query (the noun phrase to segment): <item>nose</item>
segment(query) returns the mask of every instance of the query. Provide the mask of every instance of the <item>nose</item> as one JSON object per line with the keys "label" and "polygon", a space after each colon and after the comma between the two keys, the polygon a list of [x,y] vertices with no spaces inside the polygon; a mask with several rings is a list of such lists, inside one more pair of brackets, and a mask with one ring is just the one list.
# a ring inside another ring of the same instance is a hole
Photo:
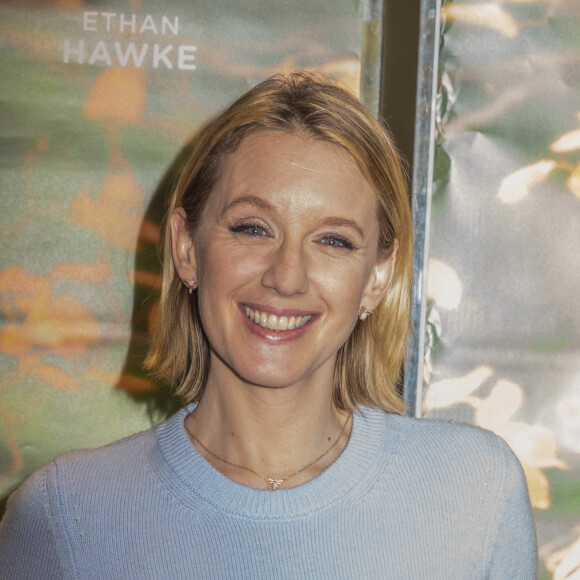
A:
{"label": "nose", "polygon": [[279,294],[283,296],[288,296],[305,293],[308,289],[308,270],[307,257],[300,242],[285,239],[270,255],[267,267],[262,277],[262,286],[273,289]]}

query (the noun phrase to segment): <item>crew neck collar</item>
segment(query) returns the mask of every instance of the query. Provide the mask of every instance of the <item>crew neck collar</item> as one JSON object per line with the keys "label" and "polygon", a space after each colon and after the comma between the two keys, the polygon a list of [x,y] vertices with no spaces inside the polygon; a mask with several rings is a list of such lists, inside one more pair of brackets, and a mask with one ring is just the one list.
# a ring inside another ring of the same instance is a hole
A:
{"label": "crew neck collar", "polygon": [[399,438],[398,431],[392,424],[395,416],[367,408],[355,411],[353,415],[353,425],[348,444],[337,459],[318,477],[300,486],[272,491],[254,489],[232,481],[212,466],[197,450],[190,441],[184,426],[184,420],[194,407],[190,406],[181,410],[156,428],[157,447],[156,468],[163,481],[183,502],[191,507],[199,506],[200,501],[220,512],[247,518],[272,520],[298,518],[326,508],[340,501],[354,490],[360,494],[376,483],[376,473],[385,469],[385,462],[391,463],[395,455]]}

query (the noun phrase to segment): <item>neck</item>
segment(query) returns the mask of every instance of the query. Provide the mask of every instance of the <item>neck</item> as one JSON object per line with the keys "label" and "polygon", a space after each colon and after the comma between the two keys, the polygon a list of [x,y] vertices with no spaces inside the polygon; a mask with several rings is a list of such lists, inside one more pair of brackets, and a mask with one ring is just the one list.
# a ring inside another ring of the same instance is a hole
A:
{"label": "neck", "polygon": [[[332,385],[306,385],[277,388],[268,388],[240,384],[240,381],[223,381],[209,380],[203,397],[196,409],[186,420],[186,427],[194,436],[193,442],[201,454],[217,469],[233,480],[248,486],[258,488],[268,488],[267,482],[255,474],[257,473],[266,478],[283,479],[306,466],[332,446],[339,436],[348,415],[340,412],[332,404]],[[302,484],[318,475],[334,461],[346,446],[350,432],[350,422],[337,443],[325,456],[284,483],[282,487],[290,487]],[[227,459],[228,463],[218,459],[215,455]],[[231,463],[243,466],[248,469],[236,467]]]}

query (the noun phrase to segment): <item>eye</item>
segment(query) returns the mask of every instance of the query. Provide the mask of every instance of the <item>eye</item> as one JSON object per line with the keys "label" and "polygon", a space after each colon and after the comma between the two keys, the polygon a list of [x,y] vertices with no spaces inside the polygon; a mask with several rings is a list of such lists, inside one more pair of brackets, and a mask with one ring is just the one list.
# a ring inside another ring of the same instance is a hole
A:
{"label": "eye", "polygon": [[229,229],[232,233],[241,233],[253,237],[265,236],[270,235],[264,225],[258,223],[252,222],[250,223],[244,222],[230,226]]}
{"label": "eye", "polygon": [[355,248],[354,244],[346,238],[339,236],[335,234],[325,235],[320,239],[320,243],[324,245],[337,248],[341,248],[349,250],[354,250]]}

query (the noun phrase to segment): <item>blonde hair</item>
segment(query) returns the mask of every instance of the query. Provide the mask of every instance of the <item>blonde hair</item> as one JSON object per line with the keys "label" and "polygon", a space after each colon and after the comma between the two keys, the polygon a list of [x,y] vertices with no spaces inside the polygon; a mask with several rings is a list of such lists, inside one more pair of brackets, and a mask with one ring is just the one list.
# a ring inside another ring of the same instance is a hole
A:
{"label": "blonde hair", "polygon": [[[386,296],[367,320],[358,322],[345,344],[338,351],[334,374],[333,399],[338,409],[349,410],[364,405],[390,412],[401,412],[403,404],[399,388],[402,368],[406,354],[410,323],[412,268],[412,227],[408,196],[400,159],[389,133],[349,92],[312,74],[300,72],[286,76],[276,75],[264,81],[246,93],[208,124],[195,141],[175,186],[169,214],[179,206],[185,210],[190,231],[194,232],[209,196],[223,173],[226,163],[245,137],[259,131],[271,130],[300,133],[342,147],[352,155],[362,173],[375,192],[380,233],[378,257],[389,257],[397,240],[398,249],[390,285]],[[183,403],[199,401],[204,391],[210,364],[209,345],[200,320],[196,292],[191,296],[175,272],[171,252],[171,233],[167,226],[165,234],[163,282],[158,322],[145,366],[159,378],[172,384]]]}

